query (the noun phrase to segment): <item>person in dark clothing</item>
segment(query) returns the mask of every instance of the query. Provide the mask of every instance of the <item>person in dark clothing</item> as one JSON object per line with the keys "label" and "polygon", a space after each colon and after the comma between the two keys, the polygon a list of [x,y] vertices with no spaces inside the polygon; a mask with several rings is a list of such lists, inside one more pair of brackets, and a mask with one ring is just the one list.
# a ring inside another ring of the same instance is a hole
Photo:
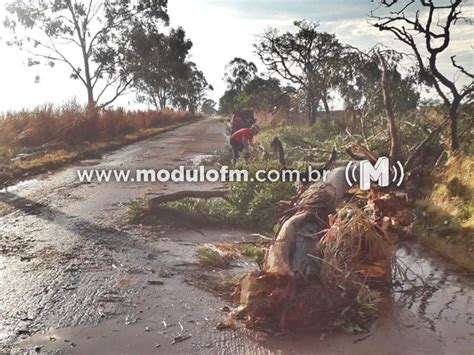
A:
{"label": "person in dark clothing", "polygon": [[233,114],[231,121],[231,134],[232,134],[239,130],[243,128],[250,128],[256,121],[254,117],[254,113],[253,110],[242,110],[244,111],[237,112]]}
{"label": "person in dark clothing", "polygon": [[239,130],[243,128],[245,128],[241,117],[236,113],[235,113],[232,118],[231,121],[231,134],[232,134]]}
{"label": "person in dark clothing", "polygon": [[253,137],[259,133],[259,127],[255,124],[248,128],[243,128],[235,132],[231,136],[230,141],[230,145],[232,149],[233,154],[232,161],[233,165],[235,165],[242,151],[249,148],[253,145]]}

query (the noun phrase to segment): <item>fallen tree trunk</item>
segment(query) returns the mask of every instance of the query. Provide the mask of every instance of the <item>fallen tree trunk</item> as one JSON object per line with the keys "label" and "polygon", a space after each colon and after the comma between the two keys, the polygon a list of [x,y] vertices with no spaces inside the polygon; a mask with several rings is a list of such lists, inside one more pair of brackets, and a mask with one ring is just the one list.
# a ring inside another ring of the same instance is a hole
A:
{"label": "fallen tree trunk", "polygon": [[327,228],[329,215],[335,212],[336,205],[342,198],[349,187],[345,179],[345,168],[336,168],[328,176],[325,184],[313,184],[299,196],[289,215],[284,215],[280,221],[281,228],[276,235],[265,259],[263,272],[289,276],[297,275],[308,276],[312,272],[310,265],[314,264],[314,260],[308,256],[320,236],[321,231]]}
{"label": "fallen tree trunk", "polygon": [[407,170],[411,170],[416,160],[419,159],[421,154],[427,145],[442,131],[449,121],[445,120],[445,121],[435,129],[433,129],[427,137],[420,143],[416,146],[412,148],[412,152],[411,153],[407,159],[403,167]]}
{"label": "fallen tree trunk", "polygon": [[176,208],[167,206],[163,204],[180,200],[187,198],[200,198],[204,199],[217,198],[225,198],[229,191],[227,190],[184,190],[177,192],[166,194],[152,198],[148,202],[148,208],[143,212],[142,219],[143,223],[153,223],[158,219],[161,223],[165,222],[170,224],[195,226],[204,226],[213,224],[212,220],[207,215],[200,213],[195,213],[189,212],[182,208]]}
{"label": "fallen tree trunk", "polygon": [[153,208],[153,207],[158,206],[165,203],[172,202],[182,199],[187,198],[201,198],[205,199],[216,198],[223,198],[228,194],[229,190],[185,190],[167,194],[162,195],[153,198],[149,200],[149,206]]}

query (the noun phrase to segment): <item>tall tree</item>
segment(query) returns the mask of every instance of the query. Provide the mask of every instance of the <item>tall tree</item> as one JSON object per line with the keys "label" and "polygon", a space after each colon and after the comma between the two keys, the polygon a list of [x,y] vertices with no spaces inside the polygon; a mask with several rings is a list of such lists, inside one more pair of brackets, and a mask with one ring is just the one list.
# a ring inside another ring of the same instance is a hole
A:
{"label": "tall tree", "polygon": [[216,106],[217,104],[214,100],[210,99],[205,99],[202,104],[201,108],[201,112],[206,115],[211,116],[217,113]]}
{"label": "tall tree", "polygon": [[[18,46],[30,55],[29,64],[38,64],[42,61],[46,61],[52,66],[56,63],[65,64],[71,71],[71,77],[81,81],[87,92],[88,106],[94,106],[103,99],[103,95],[113,88],[113,94],[102,102],[102,107],[110,104],[126,91],[132,80],[122,66],[123,51],[128,45],[129,34],[138,27],[155,28],[161,24],[168,24],[167,0],[60,0],[16,0],[7,4],[8,15],[3,24],[12,31],[13,38],[7,44]],[[76,51],[70,49],[75,47]]]}
{"label": "tall tree", "polygon": [[236,57],[226,65],[226,70],[224,78],[228,85],[228,88],[232,90],[242,91],[247,84],[254,78],[257,72],[257,68],[255,64],[246,60],[242,58]]}
{"label": "tall tree", "polygon": [[382,92],[383,101],[386,115],[387,123],[387,132],[391,142],[390,147],[390,158],[394,160],[394,161],[398,161],[400,157],[400,142],[399,138],[398,131],[395,121],[395,117],[392,98],[390,90],[390,85],[389,78],[388,67],[386,59],[381,51],[377,51],[377,56],[379,60],[379,65],[381,72],[381,80],[380,80]]}
{"label": "tall tree", "polygon": [[127,70],[134,76],[134,86],[138,89],[140,98],[144,101],[151,103],[158,109],[164,109],[179,93],[182,81],[187,80],[188,66],[187,60],[193,43],[185,37],[185,33],[182,28],[172,29],[168,35],[155,31],[145,31],[141,26],[131,33],[130,42],[130,47],[128,48],[124,57]]}
{"label": "tall tree", "polygon": [[315,122],[317,111],[320,101],[322,101],[326,111],[329,112],[329,94],[332,87],[340,59],[344,52],[344,48],[333,34],[326,33],[317,31],[319,24],[305,21],[295,21],[296,33],[289,32],[281,33],[275,29],[267,30],[255,46],[257,53],[270,72],[278,74],[282,78],[296,85],[305,92],[308,119],[311,124]]}
{"label": "tall tree", "polygon": [[219,100],[219,111],[224,114],[229,114],[240,109],[243,109],[247,104],[248,100],[248,96],[245,92],[234,89],[226,90]]}
{"label": "tall tree", "polygon": [[463,0],[455,0],[436,4],[431,0],[378,0],[379,4],[377,11],[372,12],[371,17],[376,21],[372,24],[381,31],[388,31],[395,35],[396,39],[407,45],[412,51],[418,63],[421,77],[430,85],[434,87],[448,109],[449,113],[451,144],[452,151],[459,149],[458,126],[458,113],[463,100],[470,97],[474,91],[474,74],[467,71],[465,67],[458,63],[454,55],[450,57],[452,66],[462,75],[468,79],[469,83],[461,88],[455,79],[450,79],[446,73],[439,66],[440,55],[447,52],[452,41],[452,30],[461,18],[462,11],[461,7]]}
{"label": "tall tree", "polygon": [[283,102],[283,98],[286,93],[281,88],[279,80],[275,78],[264,78],[257,76],[247,84],[244,90],[248,97],[248,106],[258,109],[270,112],[278,108]]}
{"label": "tall tree", "polygon": [[203,72],[199,70],[194,62],[186,62],[186,69],[183,73],[182,80],[179,81],[174,100],[174,104],[182,109],[186,109],[194,114],[199,109],[203,102],[208,91],[213,89],[212,85],[209,84],[206,79]]}
{"label": "tall tree", "polygon": [[403,55],[393,50],[383,48],[383,46],[376,46],[366,52],[355,49],[344,56],[341,69],[338,74],[337,87],[344,101],[345,109],[353,114],[354,120],[360,119],[362,135],[367,140],[368,120],[379,123],[379,118],[384,112],[388,125],[388,133],[391,138],[391,148],[393,158],[399,155],[399,145],[394,118],[396,114],[411,110],[417,107],[420,95],[417,89],[419,81],[416,75],[414,75],[415,67],[402,66]]}

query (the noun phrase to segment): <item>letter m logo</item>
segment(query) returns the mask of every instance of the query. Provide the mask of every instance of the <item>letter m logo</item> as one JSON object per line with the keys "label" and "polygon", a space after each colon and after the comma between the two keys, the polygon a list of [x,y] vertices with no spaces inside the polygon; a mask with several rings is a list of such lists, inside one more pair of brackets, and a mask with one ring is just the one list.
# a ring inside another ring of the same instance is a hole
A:
{"label": "letter m logo", "polygon": [[389,159],[386,157],[382,157],[377,160],[376,165],[372,165],[370,161],[365,160],[360,163],[360,190],[370,190],[371,181],[377,182],[380,187],[386,187],[389,185],[390,171],[389,172],[390,166]]}

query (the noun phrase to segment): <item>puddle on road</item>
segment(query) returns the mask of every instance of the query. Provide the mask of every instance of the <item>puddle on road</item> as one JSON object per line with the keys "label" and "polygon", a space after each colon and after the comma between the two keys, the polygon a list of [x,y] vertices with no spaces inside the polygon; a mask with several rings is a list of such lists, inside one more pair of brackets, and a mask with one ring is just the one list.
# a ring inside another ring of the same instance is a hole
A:
{"label": "puddle on road", "polygon": [[381,307],[378,318],[367,333],[352,335],[336,332],[328,334],[310,330],[300,333],[266,338],[260,342],[262,347],[271,353],[308,354],[321,353],[354,354],[471,354],[474,347],[474,278],[449,271],[449,266],[442,260],[428,254],[418,246],[404,245],[397,250],[397,257],[405,273],[394,278],[393,292],[388,294],[387,299]]}
{"label": "puddle on road", "polygon": [[0,193],[12,193],[26,189],[36,185],[41,181],[38,179],[29,179],[31,180],[26,180],[18,183],[14,185],[10,186],[0,189]]}
{"label": "puddle on road", "polygon": [[[461,275],[451,272],[445,263],[433,257],[425,257],[419,247],[404,246],[397,251],[397,259],[404,274],[396,277],[392,298],[396,306],[406,310],[418,318],[426,329],[454,342],[461,342],[469,340],[474,334],[474,279],[465,275]],[[474,342],[470,341],[474,347]]]}
{"label": "puddle on road", "polygon": [[90,159],[92,160],[84,160],[76,162],[73,166],[76,167],[88,167],[97,165],[102,162],[100,161],[102,160],[92,159],[94,160]]}
{"label": "puddle on road", "polygon": [[198,154],[200,155],[195,155],[189,160],[192,166],[196,166],[201,165],[204,160],[214,157],[213,156],[212,154]]}

